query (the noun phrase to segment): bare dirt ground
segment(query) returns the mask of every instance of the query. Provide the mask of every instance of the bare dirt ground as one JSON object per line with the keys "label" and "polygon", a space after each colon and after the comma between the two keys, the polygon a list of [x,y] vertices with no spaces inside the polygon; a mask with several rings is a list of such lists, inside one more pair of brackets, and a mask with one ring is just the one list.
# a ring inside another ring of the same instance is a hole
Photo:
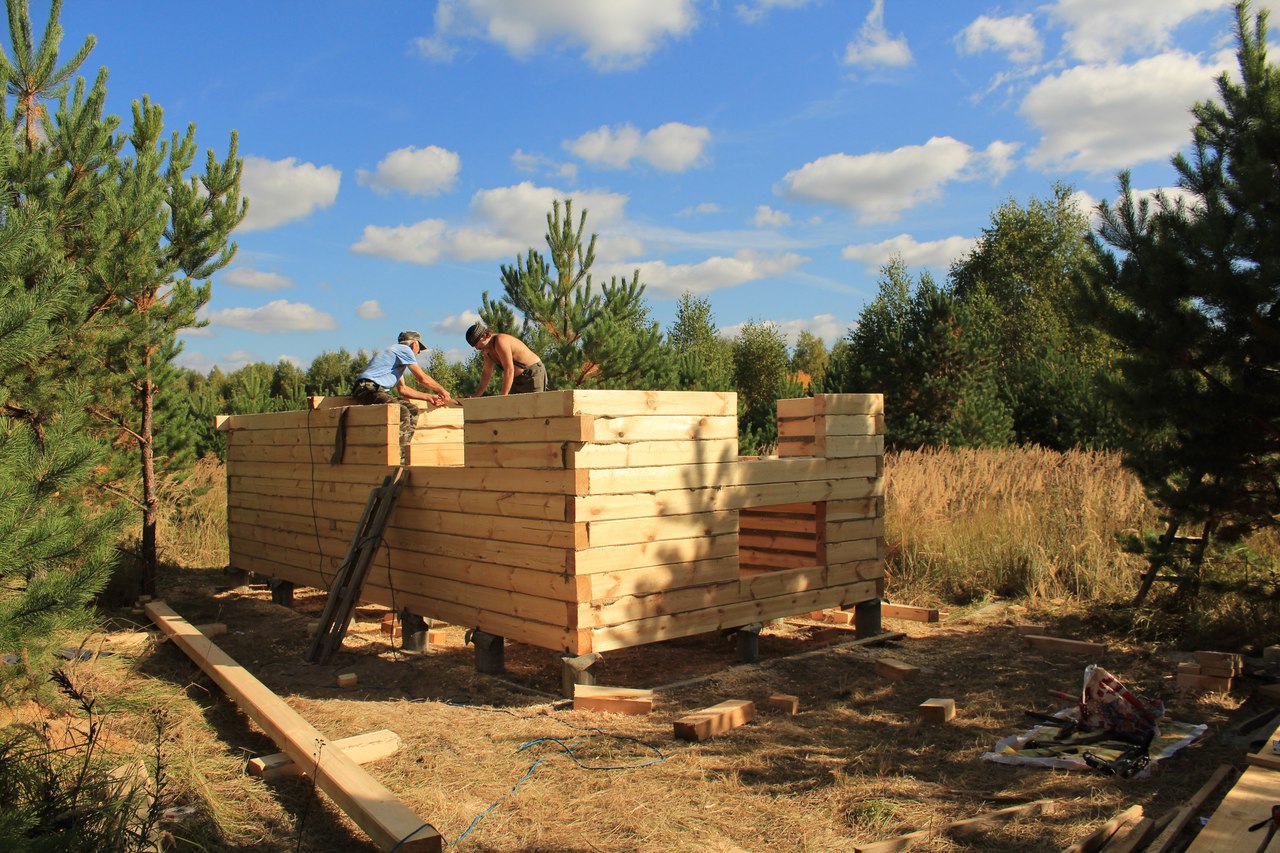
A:
{"label": "bare dirt ground", "polygon": [[[1135,802],[1155,818],[1180,804],[1224,762],[1241,768],[1249,739],[1231,735],[1231,728],[1267,705],[1241,694],[1179,695],[1173,688],[1177,655],[1113,640],[1101,664],[1138,692],[1163,697],[1174,719],[1209,725],[1208,734],[1142,778],[1125,780],[1101,774],[993,764],[979,759],[998,739],[1029,728],[1023,710],[1053,711],[1068,704],[1048,690],[1078,691],[1087,659],[1023,648],[1012,626],[1019,621],[1048,622],[1054,635],[1100,641],[1080,614],[995,607],[928,623],[885,619],[885,628],[907,636],[880,649],[813,637],[821,627],[769,626],[760,639],[760,663],[738,664],[736,643],[717,634],[610,653],[596,667],[600,685],[660,688],[648,717],[576,712],[559,703],[560,664],[552,652],[508,642],[504,678],[477,674],[461,627],[446,628],[444,643],[419,656],[400,653],[380,629],[382,608],[363,608],[341,651],[324,667],[303,663],[312,622],[324,603],[319,591],[298,590],[292,610],[273,604],[268,591],[217,571],[189,569],[162,579],[162,596],[192,623],[223,622],[229,630],[215,642],[331,739],[389,727],[404,739],[400,752],[365,767],[458,849],[497,851],[839,851],[1034,800],[1053,798],[1059,806],[1053,813],[1007,822],[965,839],[933,838],[913,850],[1048,851],[1062,849]],[[303,780],[241,780],[245,806],[227,850],[373,851],[373,845],[332,803]],[[249,757],[277,749],[175,645],[161,642],[138,659],[142,675],[181,684],[217,735],[215,765],[232,774]],[[672,720],[727,699],[754,700],[758,709],[755,723],[699,744],[673,738]],[[920,726],[915,707],[930,697],[954,697],[959,715],[947,725]],[[919,678],[895,684],[874,674],[874,659],[888,655],[921,668]],[[799,696],[799,715],[770,710],[764,700],[776,692]],[[357,687],[339,689],[336,676],[356,672]]]}

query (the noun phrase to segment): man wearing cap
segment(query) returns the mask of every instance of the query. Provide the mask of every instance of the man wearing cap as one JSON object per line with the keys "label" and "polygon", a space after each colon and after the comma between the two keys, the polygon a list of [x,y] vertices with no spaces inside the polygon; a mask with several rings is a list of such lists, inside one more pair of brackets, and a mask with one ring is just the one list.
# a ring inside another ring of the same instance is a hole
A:
{"label": "man wearing cap", "polygon": [[[407,446],[411,442],[418,414],[417,407],[410,403],[410,399],[423,400],[437,406],[450,399],[450,394],[419,365],[417,358],[423,347],[420,334],[415,331],[402,331],[398,338],[398,343],[375,354],[356,380],[350,396],[360,405],[399,403],[401,407],[400,440],[403,465]],[[437,393],[424,393],[409,386],[403,377],[406,368],[425,387]],[[390,392],[394,387],[399,397],[393,396]]]}
{"label": "man wearing cap", "polygon": [[483,322],[477,322],[467,329],[465,336],[469,345],[482,352],[484,360],[483,368],[475,396],[482,396],[488,386],[495,364],[503,368],[502,395],[546,391],[547,374],[539,356],[520,340],[512,335],[492,332]]}

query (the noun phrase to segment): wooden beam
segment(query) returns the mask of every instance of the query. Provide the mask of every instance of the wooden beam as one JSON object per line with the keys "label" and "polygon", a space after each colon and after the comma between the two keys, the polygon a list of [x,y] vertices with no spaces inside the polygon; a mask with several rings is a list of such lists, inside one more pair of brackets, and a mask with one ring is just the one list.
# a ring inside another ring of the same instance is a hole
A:
{"label": "wooden beam", "polygon": [[574,684],[573,710],[583,710],[631,715],[644,715],[653,711],[653,690]]}
{"label": "wooden beam", "polygon": [[1043,799],[986,813],[975,817],[954,822],[936,829],[920,830],[882,841],[853,847],[854,853],[894,853],[908,849],[916,844],[938,836],[963,837],[985,831],[995,824],[1021,817],[1053,813],[1057,808],[1056,800]]}
{"label": "wooden beam", "polygon": [[893,681],[900,681],[911,680],[917,677],[920,671],[918,667],[914,666],[893,658],[881,658],[874,662],[875,671],[880,676]]}
{"label": "wooden beam", "polygon": [[383,850],[440,852],[443,839],[434,828],[402,804],[399,799],[339,749],[330,749],[331,742],[281,699],[163,602],[153,601],[144,605],[148,616],[261,728],[298,764],[315,768],[316,783]]}
{"label": "wooden beam", "polygon": [[1063,853],[1095,853],[1099,850],[1123,827],[1128,824],[1142,819],[1144,811],[1142,805],[1133,805],[1104,823],[1078,842],[1064,849]]}
{"label": "wooden beam", "polygon": [[753,702],[744,700],[729,700],[677,719],[674,723],[674,735],[681,739],[699,742],[747,724],[754,719],[755,711]]}
{"label": "wooden beam", "polygon": [[[362,765],[393,754],[402,746],[402,740],[398,734],[389,730],[383,729],[332,741],[329,749],[340,749],[354,762]],[[285,753],[279,752],[254,758],[249,761],[246,767],[248,774],[269,780],[309,775],[311,768],[300,767]]]}
{"label": "wooden beam", "polygon": [[[1163,831],[1151,842],[1147,849],[1151,853],[1165,853],[1173,848],[1178,837],[1218,788],[1234,771],[1233,767],[1224,764],[1218,767],[1203,786],[1177,810],[1173,818]],[[1211,834],[1206,840],[1207,844],[1200,844],[1199,837],[1188,850],[1206,851],[1211,850],[1226,852],[1249,848],[1237,846],[1209,846],[1215,836]],[[1270,814],[1270,807],[1274,802],[1274,778],[1269,771],[1253,771],[1266,774],[1264,778],[1266,785],[1265,794],[1267,805],[1262,811],[1263,816]],[[1260,819],[1256,816],[1249,819],[1250,825]]]}
{"label": "wooden beam", "polygon": [[1053,651],[1101,656],[1105,653],[1107,648],[1105,644],[1040,635],[1022,635],[1023,642],[1029,646]]}
{"label": "wooden beam", "polygon": [[881,603],[881,616],[885,618],[894,618],[929,623],[939,621],[940,615],[937,609],[906,605],[893,604],[886,602]]}

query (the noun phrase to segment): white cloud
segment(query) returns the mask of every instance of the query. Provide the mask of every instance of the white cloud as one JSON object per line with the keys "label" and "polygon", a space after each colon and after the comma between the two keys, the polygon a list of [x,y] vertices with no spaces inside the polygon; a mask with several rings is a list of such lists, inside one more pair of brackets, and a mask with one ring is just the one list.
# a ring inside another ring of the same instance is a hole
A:
{"label": "white cloud", "polygon": [[792,220],[789,213],[776,210],[767,205],[758,205],[750,223],[757,227],[782,227],[790,224]]}
{"label": "white cloud", "polygon": [[297,368],[306,369],[309,365],[301,359],[299,357],[288,354],[280,354],[277,358],[275,363],[285,362]]}
{"label": "white cloud", "polygon": [[[789,345],[793,347],[801,331],[807,331],[822,339],[829,348],[852,327],[853,323],[841,321],[831,314],[822,314],[806,319],[795,319],[767,322],[778,330]],[[718,336],[728,339],[736,338],[747,323],[738,323],[718,329]]]}
{"label": "white cloud", "polygon": [[900,256],[908,267],[931,267],[937,269],[946,269],[954,261],[968,254],[975,244],[975,239],[956,236],[934,241],[919,242],[911,235],[905,233],[876,243],[850,244],[841,251],[842,259],[861,261],[869,272],[879,271],[893,256]]}
{"label": "white cloud", "polygon": [[[440,219],[429,219],[408,225],[392,226],[366,226],[361,240],[351,248],[357,253],[428,265],[444,260],[468,261],[506,258],[526,252],[530,247],[545,248],[546,218],[554,200],[573,199],[575,225],[583,209],[589,210],[588,228],[602,235],[597,246],[597,258],[611,258],[610,244],[618,241],[603,233],[622,221],[627,196],[605,192],[567,192],[549,187],[541,187],[526,181],[517,185],[477,192],[472,199],[466,223],[454,225]],[[622,251],[633,253],[638,245],[631,240]]]}
{"label": "white cloud", "polygon": [[637,67],[668,38],[687,35],[696,25],[694,0],[478,0],[442,0],[437,7],[434,34],[414,41],[423,56],[434,59],[451,60],[455,50],[452,45],[456,40],[477,38],[499,43],[515,56],[528,58],[545,46],[581,48],[584,60],[599,70],[616,70]]}
{"label": "white cloud", "polygon": [[238,307],[209,312],[209,319],[214,325],[251,331],[266,334],[286,332],[324,330],[337,328],[337,324],[333,316],[304,303],[291,303],[285,300],[275,300],[257,308]]}
{"label": "white cloud", "polygon": [[361,302],[356,309],[356,313],[360,318],[372,320],[385,318],[386,314],[381,306],[379,301],[375,299],[372,299]]}
{"label": "white cloud", "polygon": [[1080,170],[1095,173],[1133,166],[1150,160],[1165,160],[1190,141],[1191,105],[1215,94],[1214,78],[1225,69],[1226,56],[1206,65],[1188,54],[1169,53],[1140,60],[1130,65],[1078,66],[1037,83],[1023,100],[1019,112],[1043,134],[1039,145],[1028,155],[1029,163],[1050,170]]}
{"label": "white cloud", "polygon": [[847,45],[844,60],[847,65],[874,67],[879,66],[899,67],[909,65],[912,61],[912,54],[904,36],[892,38],[884,27],[884,0],[874,0],[872,9],[865,20],[857,37]]}
{"label": "white cloud", "polygon": [[604,126],[563,143],[564,148],[580,158],[598,166],[619,169],[627,168],[635,160],[641,160],[663,171],[680,172],[703,163],[711,135],[708,129],[671,121],[643,134],[630,124],[612,128]]}
{"label": "white cloud", "polygon": [[378,164],[376,171],[357,170],[357,178],[359,183],[383,194],[393,191],[399,191],[415,195],[430,197],[453,188],[461,167],[459,155],[454,152],[433,145],[420,149],[410,146],[392,151]]}
{"label": "white cloud", "polygon": [[974,170],[993,164],[992,151],[1000,151],[995,143],[982,154],[976,154],[970,146],[950,137],[933,137],[923,145],[905,146],[892,151],[855,155],[840,153],[822,157],[786,174],[777,190],[783,195],[794,200],[832,204],[855,211],[863,223],[895,220],[906,209],[938,198],[945,183],[955,180],[966,180],[977,176]]}
{"label": "white cloud", "polygon": [[332,166],[319,166],[309,163],[299,163],[296,158],[291,157],[276,161],[250,155],[245,157],[241,185],[243,194],[250,201],[248,215],[238,228],[241,233],[272,228],[282,224],[304,218],[317,210],[329,207],[336,200],[342,173]]}
{"label": "white cloud", "polygon": [[721,206],[712,202],[703,202],[691,207],[685,208],[677,212],[676,216],[685,217],[699,215],[719,213],[722,212]]}
{"label": "white cloud", "polygon": [[764,18],[770,10],[778,8],[794,9],[809,5],[816,0],[753,0],[749,3],[740,3],[735,7],[735,11],[738,16],[749,23],[755,23]]}
{"label": "white cloud", "polygon": [[236,267],[226,271],[220,278],[221,282],[232,286],[269,291],[291,288],[295,286],[292,280],[276,273],[260,271],[245,267]]}
{"label": "white cloud", "polygon": [[516,149],[511,158],[512,164],[519,170],[525,172],[540,172],[553,175],[558,178],[572,182],[577,180],[578,170],[576,163],[561,163],[543,155],[525,152],[521,149]]}
{"label": "white cloud", "polygon": [[1051,15],[1067,27],[1063,42],[1071,54],[1081,61],[1092,63],[1115,61],[1134,53],[1147,54],[1166,50],[1170,47],[1172,32],[1177,26],[1191,17],[1231,6],[1232,0],[1127,0],[1105,3],[1094,0],[1060,0],[1048,8]]}
{"label": "white cloud", "polygon": [[480,315],[473,311],[465,310],[459,314],[448,316],[432,325],[433,330],[445,334],[463,334],[473,324],[481,320]]}
{"label": "white cloud", "polygon": [[1015,63],[1027,63],[1039,61],[1043,50],[1043,44],[1034,26],[1031,14],[1014,17],[992,18],[982,14],[956,36],[957,51],[962,55],[970,55],[987,51],[1001,52]]}
{"label": "white cloud", "polygon": [[792,252],[769,256],[745,248],[731,257],[713,257],[699,263],[670,265],[660,260],[615,265],[603,273],[601,278],[613,275],[630,277],[632,270],[639,267],[641,282],[647,286],[647,291],[674,298],[687,291],[694,294],[700,294],[727,287],[732,287],[751,281],[787,273],[810,259]]}

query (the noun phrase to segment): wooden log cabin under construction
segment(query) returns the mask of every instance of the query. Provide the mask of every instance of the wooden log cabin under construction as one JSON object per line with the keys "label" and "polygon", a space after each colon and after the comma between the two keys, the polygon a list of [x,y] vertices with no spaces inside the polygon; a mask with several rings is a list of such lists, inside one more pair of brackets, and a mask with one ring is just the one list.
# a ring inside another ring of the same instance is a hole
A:
{"label": "wooden log cabin under construction", "polygon": [[[827,395],[778,401],[779,441],[777,457],[739,458],[734,393],[578,390],[467,399],[460,407],[422,409],[407,460],[407,482],[392,506],[383,543],[371,564],[360,595],[363,600],[569,655],[583,655],[742,626],[832,607],[876,608],[883,591],[883,407],[881,395]],[[344,406],[345,398],[327,398],[308,411],[222,416],[218,421],[227,438],[228,523],[231,566],[292,584],[329,589],[359,527],[370,493],[399,463],[399,405]]]}

